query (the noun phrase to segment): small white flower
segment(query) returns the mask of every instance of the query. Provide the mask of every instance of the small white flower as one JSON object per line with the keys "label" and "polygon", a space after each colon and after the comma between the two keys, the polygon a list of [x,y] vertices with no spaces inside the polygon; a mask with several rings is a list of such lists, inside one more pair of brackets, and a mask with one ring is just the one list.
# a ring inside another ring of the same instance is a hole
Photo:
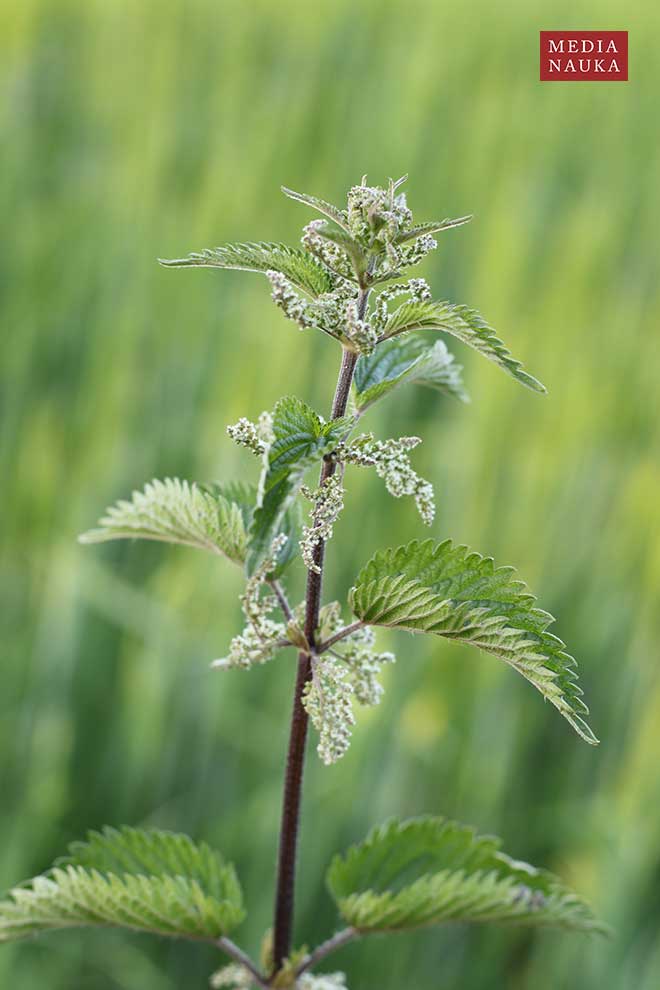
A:
{"label": "small white flower", "polygon": [[277,604],[275,598],[269,595],[262,597],[262,590],[268,576],[276,566],[278,554],[287,541],[287,537],[281,534],[273,540],[269,553],[247,583],[241,599],[241,607],[246,620],[246,625],[242,633],[232,639],[228,655],[213,662],[211,666],[215,669],[250,668],[256,664],[262,664],[272,659],[278,651],[283,640],[287,639],[286,625],[273,621],[270,616]]}
{"label": "small white flower", "polygon": [[247,968],[238,964],[231,964],[219,970],[210,977],[210,987],[214,990],[245,990],[250,990],[254,985],[254,978]]}
{"label": "small white flower", "polygon": [[431,297],[431,289],[424,278],[416,278],[400,283],[396,283],[381,291],[376,298],[374,305],[373,321],[379,332],[383,331],[390,315],[388,303],[402,296],[409,296],[412,301],[428,301]]}
{"label": "small white flower", "polygon": [[344,335],[360,354],[368,355],[372,353],[378,341],[378,332],[368,319],[359,319],[356,300],[351,300],[346,307],[346,321],[344,329]]}
{"label": "small white flower", "polygon": [[[360,706],[372,706],[379,703],[383,693],[378,677],[383,665],[395,661],[394,654],[387,652],[378,652],[374,649],[375,639],[374,631],[366,626],[350,633],[325,654],[313,660],[313,677],[307,686],[303,702],[313,724],[319,733],[318,754],[326,765],[336,762],[347,752],[355,719],[352,703],[353,697]],[[319,639],[324,640],[339,632],[343,627],[340,603],[334,601],[323,607],[320,614]]]}
{"label": "small white flower", "polygon": [[394,497],[413,496],[418,510],[425,525],[432,525],[435,513],[434,493],[432,484],[418,475],[411,465],[408,453],[422,442],[419,437],[405,437],[380,441],[374,440],[370,433],[357,437],[349,447],[339,447],[337,453],[338,458],[365,466],[373,465],[378,475],[384,480],[388,492]]}
{"label": "small white flower", "polygon": [[303,247],[315,256],[327,268],[334,274],[349,282],[354,280],[354,272],[349,258],[345,251],[338,245],[321,236],[318,231],[323,228],[325,221],[318,219],[310,222],[303,230],[303,235],[301,240]]}
{"label": "small white flower", "polygon": [[268,448],[272,440],[272,416],[267,412],[261,412],[257,425],[244,417],[238,420],[236,424],[227,426],[227,433],[234,442],[249,449],[258,456],[262,455]]}
{"label": "small white flower", "polygon": [[348,990],[346,983],[346,975],[340,972],[330,974],[311,974],[307,973],[300,977],[296,985],[297,990]]}
{"label": "small white flower", "polygon": [[344,503],[343,499],[344,491],[340,479],[336,474],[325,480],[321,486],[313,492],[303,485],[300,492],[313,502],[311,511],[312,525],[303,527],[303,533],[300,548],[303,561],[308,569],[319,574],[320,570],[314,559],[316,548],[322,543],[332,538],[334,524],[342,511]]}
{"label": "small white flower", "polygon": [[340,759],[349,747],[352,727],[355,722],[351,701],[352,687],[347,675],[347,669],[331,657],[323,657],[314,661],[312,680],[308,682],[303,698],[303,703],[313,724],[319,732],[319,740],[317,751],[324,764],[329,765]]}
{"label": "small white flower", "polygon": [[360,705],[372,707],[380,703],[384,690],[378,680],[383,664],[395,663],[395,655],[390,652],[379,653],[374,650],[375,636],[373,629],[365,627],[354,632],[338,645],[342,659],[349,669],[355,698]]}

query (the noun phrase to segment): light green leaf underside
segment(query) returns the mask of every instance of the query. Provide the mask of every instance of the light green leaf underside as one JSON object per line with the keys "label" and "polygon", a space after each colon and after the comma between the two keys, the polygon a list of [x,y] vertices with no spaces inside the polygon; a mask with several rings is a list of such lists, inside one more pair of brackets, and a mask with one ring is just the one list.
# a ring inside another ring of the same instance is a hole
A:
{"label": "light green leaf underside", "polygon": [[385,326],[384,337],[388,338],[416,330],[434,330],[447,332],[485,356],[521,383],[533,390],[542,393],[546,391],[545,387],[524,369],[521,362],[514,358],[503,342],[478,312],[462,304],[413,300],[404,303],[394,310]]}
{"label": "light green leaf underside", "polygon": [[420,818],[401,823],[393,821],[373,830],[362,844],[351,847],[346,854],[335,858],[328,872],[328,885],[344,921],[362,931],[395,931],[448,922],[492,922],[539,926],[554,926],[570,930],[605,933],[608,929],[597,921],[588,906],[551,874],[510,858],[500,851],[500,840],[492,837],[479,837],[472,829],[441,818]]}
{"label": "light green leaf underside", "polygon": [[244,563],[247,549],[247,534],[245,508],[224,495],[222,485],[206,489],[179,479],[166,478],[162,481],[154,480],[146,485],[144,491],[134,491],[130,501],[120,501],[106,510],[106,514],[99,520],[99,527],[82,534],[79,538],[82,543],[96,543],[119,539],[146,539],[187,545],[225,555],[236,563]]}
{"label": "light green leaf underside", "polygon": [[400,244],[416,238],[425,234],[432,234],[464,225],[472,220],[472,216],[468,215],[463,217],[438,221],[429,221],[413,227],[399,234],[394,243]]}
{"label": "light green leaf underside", "polygon": [[402,384],[410,383],[429,387],[455,397],[464,402],[470,401],[462,384],[461,369],[441,339],[432,343],[412,334],[402,339],[394,337],[379,344],[371,355],[360,357],[356,366],[354,380],[355,403],[358,410],[363,411],[375,402]]}
{"label": "light green leaf underside", "polygon": [[274,538],[282,531],[282,521],[296,495],[307,469],[321,460],[324,454],[332,449],[350,426],[344,418],[326,423],[302,400],[289,396],[279,400],[273,413],[273,441],[264,457],[264,464],[259,489],[258,506],[254,513],[250,530],[247,563],[248,574],[252,574],[267,554]]}
{"label": "light green leaf underside", "polygon": [[204,843],[195,844],[188,837],[154,830],[146,831],[123,828],[90,834],[88,842],[71,845],[70,855],[56,864],[51,871],[13,889],[0,904],[0,942],[6,942],[51,930],[87,926],[121,927],[161,935],[199,939],[215,939],[235,928],[244,918],[241,890],[234,869]]}
{"label": "light green leaf underside", "polygon": [[447,540],[441,543],[429,540],[422,542],[414,541],[402,547],[379,552],[363,568],[351,593],[351,603],[355,615],[366,624],[396,627],[413,632],[428,632],[474,646],[503,660],[520,673],[552,703],[585,741],[594,744],[598,741],[582,716],[589,714],[576,681],[575,660],[566,652],[564,643],[546,630],[554,617],[534,606],[535,600],[522,581],[515,580],[513,567],[495,567],[493,560]]}
{"label": "light green leaf underside", "polygon": [[192,254],[185,258],[168,260],[159,259],[160,263],[167,267],[210,267],[258,272],[264,273],[269,270],[278,271],[301,289],[315,297],[332,290],[333,281],[329,272],[308,252],[279,243],[258,242],[230,244]]}
{"label": "light green leaf underside", "polygon": [[349,232],[346,212],[338,208],[332,204],[320,198],[306,194],[297,192],[282,185],[282,192],[289,198],[309,207],[325,216],[346,231]]}

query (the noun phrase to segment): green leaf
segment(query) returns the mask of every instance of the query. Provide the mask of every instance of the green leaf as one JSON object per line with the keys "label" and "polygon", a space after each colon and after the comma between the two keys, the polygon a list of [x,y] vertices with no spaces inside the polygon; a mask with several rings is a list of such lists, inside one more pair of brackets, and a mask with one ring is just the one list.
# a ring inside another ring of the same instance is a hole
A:
{"label": "green leaf", "polygon": [[351,602],[355,615],[366,624],[396,627],[413,632],[428,632],[474,646],[503,660],[520,673],[554,705],[585,741],[595,745],[598,741],[582,716],[589,713],[576,682],[575,661],[566,651],[564,643],[546,630],[554,617],[534,606],[535,599],[521,581],[515,580],[512,567],[495,567],[493,560],[446,540],[440,544],[428,540],[378,552],[363,568],[351,593]]}
{"label": "green leaf", "polygon": [[294,284],[312,296],[316,297],[332,290],[333,282],[331,274],[308,252],[282,244],[261,242],[230,244],[192,254],[185,258],[169,260],[159,259],[160,264],[167,267],[211,267],[249,271],[264,273],[270,270],[278,271]]}
{"label": "green leaf", "polygon": [[264,466],[259,487],[258,505],[255,511],[250,531],[247,564],[248,574],[252,575],[269,550],[273,540],[282,530],[282,521],[293,501],[307,469],[334,448],[350,427],[350,422],[345,418],[325,422],[301,399],[290,396],[279,400],[275,407],[272,425],[274,439],[264,457]]}
{"label": "green leaf", "polygon": [[546,392],[545,387],[536,379],[525,371],[521,363],[514,358],[501,340],[478,312],[462,304],[452,304],[447,302],[409,301],[399,306],[390,316],[385,328],[383,340],[414,330],[435,330],[447,332],[484,355],[524,385],[538,392]]}
{"label": "green leaf", "polygon": [[453,219],[446,219],[439,221],[429,221],[413,227],[400,233],[395,239],[394,244],[400,244],[426,234],[432,234],[463,225],[472,220],[472,215],[462,217]]}
{"label": "green leaf", "polygon": [[319,198],[306,194],[297,192],[282,185],[282,192],[291,199],[299,202],[310,207],[325,216],[347,232],[349,231],[346,212]]}
{"label": "green leaf", "polygon": [[[246,534],[245,541],[245,550],[240,562],[245,563],[247,552],[247,535],[250,531],[258,500],[258,489],[256,485],[251,485],[241,482],[205,484],[204,489],[219,497],[223,497],[236,504],[241,513]],[[279,532],[287,536],[287,541],[277,555],[277,565],[270,578],[279,578],[298,554],[300,533],[302,524],[301,506],[294,501],[288,507],[279,526]]]}
{"label": "green leaf", "polygon": [[319,222],[314,233],[336,245],[346,254],[351,263],[353,269],[358,280],[361,280],[367,270],[369,262],[367,255],[357,240],[344,230],[324,222]]}
{"label": "green leaf", "polygon": [[438,340],[431,344],[417,336],[412,335],[403,339],[393,338],[380,343],[371,355],[360,357],[355,367],[354,386],[356,407],[361,412],[402,384],[413,383],[429,387],[453,396],[464,402],[470,401],[462,385],[461,367],[447,349],[443,341]]}
{"label": "green leaf", "polygon": [[186,836],[159,831],[141,831],[124,827],[119,830],[106,828],[102,833],[91,833],[87,842],[71,845],[69,854],[49,871],[12,890],[0,904],[0,942],[7,942],[50,930],[86,926],[122,927],[159,935],[214,940],[236,927],[244,918],[241,890],[233,868],[205,843],[196,844]]}
{"label": "green leaf", "polygon": [[154,480],[146,485],[143,492],[133,491],[131,501],[120,501],[106,510],[106,515],[100,519],[98,527],[79,536],[80,542],[88,544],[118,539],[146,539],[187,545],[225,555],[235,563],[243,563],[247,552],[247,534],[245,508],[224,495],[222,487],[206,488],[174,478],[162,481]]}
{"label": "green leaf", "polygon": [[335,858],[328,873],[328,885],[344,920],[362,932],[397,931],[447,922],[493,922],[540,926],[552,926],[576,931],[605,933],[607,928],[596,920],[588,906],[551,874],[510,858],[500,851],[500,842],[497,838],[477,836],[473,829],[439,818],[428,817],[400,823],[393,821],[373,830],[364,842]]}

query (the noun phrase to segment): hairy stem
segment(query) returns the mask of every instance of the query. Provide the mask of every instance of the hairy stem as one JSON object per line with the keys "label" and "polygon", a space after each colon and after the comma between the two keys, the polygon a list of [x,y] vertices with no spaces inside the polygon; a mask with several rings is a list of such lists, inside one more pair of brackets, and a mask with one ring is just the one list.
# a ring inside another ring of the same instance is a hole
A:
{"label": "hairy stem", "polygon": [[[275,974],[291,952],[298,836],[306,741],[308,729],[308,715],[302,703],[305,688],[312,675],[312,658],[309,652],[301,651],[299,656],[290,727],[289,744],[285,775],[279,849],[275,910],[273,951]],[[315,634],[318,624],[321,601],[325,545],[321,540],[314,550],[314,563],[319,570],[308,569],[306,596],[305,636],[313,654],[315,648]],[[337,419],[345,414],[358,355],[344,348],[330,417]],[[319,486],[334,474],[337,465],[331,459],[322,463]],[[358,299],[358,317],[364,319],[369,291],[362,287]]]}
{"label": "hairy stem", "polygon": [[353,633],[364,627],[365,623],[360,620],[356,621],[344,627],[324,641],[318,644],[317,651],[319,655],[329,649],[335,644]]}
{"label": "hairy stem", "polygon": [[268,988],[269,985],[247,954],[228,938],[224,936],[216,940],[215,945],[234,961],[248,970],[259,987]]}
{"label": "hairy stem", "polygon": [[274,579],[268,582],[277,599],[279,605],[286,619],[290,622],[293,618],[293,614],[285,592],[281,584],[276,580]]}
{"label": "hairy stem", "polygon": [[352,927],[347,927],[322,943],[303,959],[296,971],[296,975],[299,976],[313,967],[324,958],[359,936],[359,931]]}

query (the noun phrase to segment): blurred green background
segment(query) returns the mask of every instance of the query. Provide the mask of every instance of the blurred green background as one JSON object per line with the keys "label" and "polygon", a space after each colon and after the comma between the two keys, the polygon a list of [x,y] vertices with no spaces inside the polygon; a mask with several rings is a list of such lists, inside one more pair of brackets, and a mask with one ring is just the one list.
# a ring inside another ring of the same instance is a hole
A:
{"label": "blurred green background", "polygon": [[[25,0],[2,9],[0,37],[3,250],[0,265],[2,340],[2,612],[0,886],[45,868],[70,840],[103,823],[155,824],[205,837],[236,860],[251,912],[239,938],[253,949],[270,922],[281,781],[293,672],[289,656],[249,675],[208,672],[239,624],[239,572],[193,551],[144,544],[83,548],[74,540],[109,503],[156,475],[205,479],[251,477],[256,465],[225,438],[224,424],[258,413],[289,391],[327,411],[339,358],[334,342],[298,332],[269,302],[266,280],[242,273],[161,270],[154,260],[241,238],[296,241],[310,214],[278,193],[281,182],[337,201],[365,171],[374,183],[409,171],[409,200],[419,219],[475,213],[472,225],[446,234],[423,270],[438,296],[478,306],[551,393],[547,399],[528,392],[476,355],[460,350],[473,403],[465,408],[421,390],[403,390],[367,424],[386,435],[417,432],[427,439],[414,462],[436,485],[440,507],[432,535],[454,537],[521,569],[577,657],[600,748],[588,748],[522,679],[492,658],[432,639],[394,634],[380,641],[399,652],[381,709],[360,716],[351,752],[339,766],[324,770],[310,750],[299,888],[297,940],[311,942],[331,932],[336,921],[320,875],[331,854],[389,815],[444,813],[501,835],[511,853],[556,870],[583,892],[618,934],[609,942],[556,933],[455,927],[351,946],[331,960],[360,989],[656,990],[660,983],[660,688],[658,674],[660,558],[659,275],[658,6],[649,0],[554,3],[320,2]],[[114,933],[72,932],[0,950],[1,985],[17,990],[169,990],[202,987],[221,959],[211,951]],[[337,595],[375,549],[422,533],[412,502],[392,502],[371,472],[353,472],[348,507],[332,545],[326,590]],[[539,84],[537,31],[550,28],[628,28],[631,51],[629,84]]]}

